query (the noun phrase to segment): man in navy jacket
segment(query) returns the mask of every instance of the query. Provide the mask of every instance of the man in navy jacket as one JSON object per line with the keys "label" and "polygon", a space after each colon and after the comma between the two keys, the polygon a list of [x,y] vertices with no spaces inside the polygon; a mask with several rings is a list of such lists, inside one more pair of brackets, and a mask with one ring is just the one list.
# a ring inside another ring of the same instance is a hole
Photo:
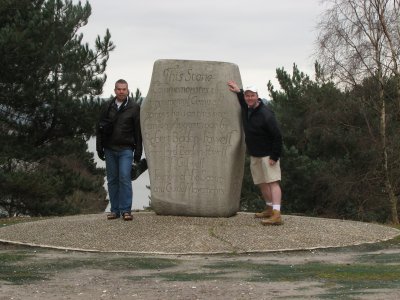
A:
{"label": "man in navy jacket", "polygon": [[255,217],[264,219],[260,222],[264,225],[279,225],[283,224],[280,211],[282,194],[280,186],[281,175],[280,162],[279,162],[282,150],[282,136],[273,111],[268,108],[261,100],[258,96],[258,89],[252,85],[241,90],[234,81],[229,81],[228,86],[231,91],[236,93],[242,110],[242,118],[247,150],[250,156],[251,162],[250,168],[254,183],[259,187],[266,204],[266,209],[260,213],[256,213]]}

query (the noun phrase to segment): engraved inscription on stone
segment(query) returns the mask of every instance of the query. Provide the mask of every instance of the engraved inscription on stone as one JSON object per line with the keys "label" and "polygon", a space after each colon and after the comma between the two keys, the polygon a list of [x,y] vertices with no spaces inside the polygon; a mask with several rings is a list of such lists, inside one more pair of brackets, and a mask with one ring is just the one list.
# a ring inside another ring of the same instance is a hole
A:
{"label": "engraved inscription on stone", "polygon": [[243,175],[244,157],[244,138],[241,127],[240,108],[235,94],[229,91],[226,84],[228,80],[232,79],[239,83],[241,82],[239,70],[235,64],[220,62],[177,60],[157,60],[154,65],[150,88],[141,110],[141,122],[145,151],[149,168],[151,192],[151,205],[157,214],[170,215],[225,217],[234,215],[239,209],[240,194]]}

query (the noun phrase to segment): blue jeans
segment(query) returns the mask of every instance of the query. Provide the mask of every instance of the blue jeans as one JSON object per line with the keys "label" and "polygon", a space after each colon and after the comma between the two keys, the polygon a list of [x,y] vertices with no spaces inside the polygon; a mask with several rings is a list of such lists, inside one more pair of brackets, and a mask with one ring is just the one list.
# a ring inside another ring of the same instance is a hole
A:
{"label": "blue jeans", "polygon": [[111,212],[119,216],[126,212],[131,212],[132,200],[131,168],[133,159],[133,152],[131,149],[127,149],[119,151],[114,151],[109,149],[105,149],[106,174],[107,174],[108,191],[111,205]]}

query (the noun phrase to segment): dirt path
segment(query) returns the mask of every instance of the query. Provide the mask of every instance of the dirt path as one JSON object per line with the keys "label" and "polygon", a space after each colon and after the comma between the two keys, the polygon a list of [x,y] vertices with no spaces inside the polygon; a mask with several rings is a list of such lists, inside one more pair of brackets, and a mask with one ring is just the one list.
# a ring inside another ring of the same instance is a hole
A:
{"label": "dirt path", "polygon": [[400,238],[390,241],[374,244],[322,250],[283,252],[274,252],[266,254],[201,256],[197,255],[156,255],[152,256],[146,255],[77,252],[73,251],[60,251],[0,244],[0,299],[294,299],[398,299],[400,295]]}

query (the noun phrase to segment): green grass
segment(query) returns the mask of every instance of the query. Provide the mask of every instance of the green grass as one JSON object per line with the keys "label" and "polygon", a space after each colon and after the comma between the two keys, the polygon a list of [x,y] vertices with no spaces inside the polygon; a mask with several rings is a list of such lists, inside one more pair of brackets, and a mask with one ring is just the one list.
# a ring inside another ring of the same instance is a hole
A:
{"label": "green grass", "polygon": [[32,256],[22,251],[17,251],[13,252],[0,253],[0,281],[8,282],[14,284],[22,284],[33,281],[38,280],[42,280],[46,278],[45,276],[41,275],[39,270],[34,266],[25,265],[21,262],[25,262]]}
{"label": "green grass", "polygon": [[0,264],[0,282],[3,281],[13,284],[19,285],[23,284],[27,284],[35,281],[42,280],[47,280],[47,274],[43,274],[38,270],[33,267],[35,266],[14,266],[12,267]]}
{"label": "green grass", "polygon": [[108,262],[106,266],[102,265],[107,269],[112,270],[139,269],[152,270],[157,270],[171,268],[177,266],[180,262],[177,260],[166,259],[160,258],[136,257],[120,257],[122,258],[113,259]]}
{"label": "green grass", "polygon": [[[49,280],[55,273],[66,271],[98,269],[108,272],[132,270],[146,270],[141,277],[133,272],[134,276],[125,276],[124,278],[130,280],[148,280],[157,279],[166,281],[189,282],[194,282],[216,280],[254,282],[260,283],[287,282],[308,282],[318,285],[325,291],[318,295],[318,299],[350,299],[368,294],[373,295],[375,289],[400,289],[400,263],[396,255],[386,254],[382,255],[360,254],[360,259],[351,264],[334,264],[319,262],[292,265],[275,263],[257,263],[252,261],[236,260],[228,259],[214,263],[207,261],[200,263],[197,270],[185,271],[185,260],[139,256],[135,256],[128,254],[88,254],[82,253],[77,257],[68,255],[75,252],[58,252],[57,258],[50,259],[42,254],[47,254],[46,250],[33,251],[29,250],[1,250],[0,255],[0,283],[15,284],[28,284],[43,280]],[[176,267],[180,267],[177,271]]]}
{"label": "green grass", "polygon": [[238,280],[237,273],[242,273],[240,280],[249,282],[268,283],[288,281],[289,282],[308,282],[319,285],[325,292],[318,295],[318,299],[352,299],[366,295],[374,295],[374,290],[385,289],[400,289],[400,265],[368,264],[357,263],[351,264],[329,264],[316,262],[296,265],[265,263],[267,264],[259,264],[242,261],[227,261],[213,264],[206,264],[197,272],[160,272],[144,275],[146,276],[128,276],[127,279],[134,280],[144,280],[157,278],[161,280],[182,282],[187,281],[232,280]]}
{"label": "green grass", "polygon": [[375,254],[368,254],[360,255],[357,261],[363,263],[368,263],[387,264],[398,264],[400,267],[400,255],[397,253],[392,254],[390,253],[377,253]]}
{"label": "green grass", "polygon": [[207,281],[219,279],[223,279],[227,272],[218,271],[220,272],[190,272],[192,273],[184,272],[165,272],[143,276],[126,276],[125,279],[136,280],[140,280],[151,279],[155,277],[159,278],[166,281],[177,281],[181,282],[198,281]]}
{"label": "green grass", "polygon": [[307,281],[319,283],[323,288],[327,289],[328,293],[321,295],[321,298],[334,298],[340,294],[340,299],[346,299],[345,294],[349,297],[356,295],[360,296],[360,293],[374,289],[380,289],[384,288],[393,289],[400,289],[400,264],[391,265],[377,264],[337,264],[311,263],[295,265],[277,264],[257,264],[242,262],[226,262],[208,266],[208,268],[219,270],[229,270],[233,273],[240,271],[249,271],[252,275],[248,278],[243,280],[251,282],[271,282],[288,281],[292,282],[301,281]]}
{"label": "green grass", "polygon": [[110,258],[109,256],[103,255],[81,259],[72,259],[68,258],[58,259],[35,259],[34,255],[22,252],[0,252],[0,281],[4,281],[10,284],[24,284],[36,281],[49,279],[55,273],[65,271],[83,269],[100,269],[108,271],[114,271],[134,269],[139,270],[160,270],[174,267],[178,265],[180,261],[160,258],[136,257],[120,256],[116,258]]}
{"label": "green grass", "polygon": [[217,270],[231,270],[231,272],[240,271],[249,271],[257,273],[248,280],[253,281],[290,281],[307,280],[340,281],[342,280],[356,282],[369,281],[373,282],[390,281],[396,282],[400,284],[400,265],[394,265],[350,264],[337,264],[311,263],[295,265],[277,264],[257,264],[238,261],[240,262],[225,262],[207,266],[205,267]]}
{"label": "green grass", "polygon": [[0,253],[0,265],[12,263],[22,261],[29,258],[31,255],[23,251],[14,251],[12,252]]}

